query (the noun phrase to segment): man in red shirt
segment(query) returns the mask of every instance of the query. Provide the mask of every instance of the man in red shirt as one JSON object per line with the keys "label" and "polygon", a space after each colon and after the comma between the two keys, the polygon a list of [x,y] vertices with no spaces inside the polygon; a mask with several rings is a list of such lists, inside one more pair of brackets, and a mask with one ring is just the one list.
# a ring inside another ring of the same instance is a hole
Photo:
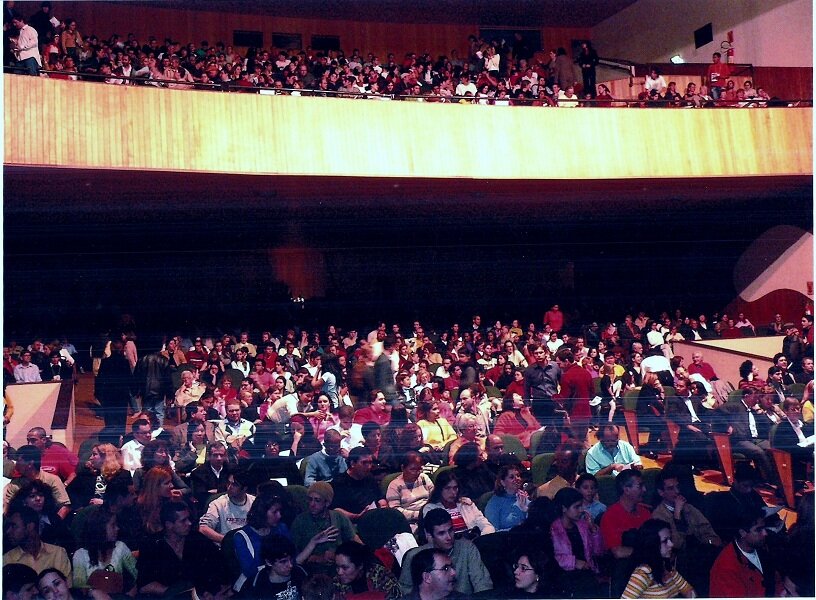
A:
{"label": "man in red shirt", "polygon": [[558,304],[554,304],[545,314],[543,320],[543,324],[551,327],[552,331],[559,332],[563,329],[564,323],[564,315],[560,310]]}
{"label": "man in red shirt", "polygon": [[54,444],[48,437],[44,427],[34,427],[26,434],[28,444],[38,448],[42,451],[41,470],[58,476],[67,487],[76,477],[76,470],[78,463],[78,457],[61,444]]}
{"label": "man in red shirt", "polygon": [[702,353],[697,351],[692,354],[692,364],[688,366],[687,370],[690,375],[695,374],[700,374],[709,382],[717,380],[718,378],[712,366],[708,363],[704,362]]}
{"label": "man in red shirt", "polygon": [[710,572],[710,597],[771,597],[778,596],[778,579],[769,555],[763,552],[767,535],[765,517],[759,509],[745,513],[740,521],[736,539],[721,551]]}
{"label": "man in red shirt", "polygon": [[553,398],[564,404],[570,416],[571,427],[576,438],[583,444],[586,439],[587,431],[591,421],[592,414],[589,402],[594,396],[594,385],[591,374],[575,362],[572,348],[560,348],[556,354],[555,360],[562,373],[560,380],[561,391]]}
{"label": "man in red shirt", "polygon": [[618,502],[611,505],[603,516],[600,527],[604,545],[611,553],[614,559],[612,578],[612,597],[620,597],[625,587],[633,567],[632,562],[633,547],[629,544],[629,540],[624,541],[624,533],[633,529],[637,529],[651,517],[651,510],[641,503],[645,489],[640,471],[632,469],[621,471],[615,481],[617,490],[620,496]]}
{"label": "man in red shirt", "polygon": [[723,90],[730,76],[730,68],[728,64],[721,62],[721,53],[715,52],[712,57],[712,64],[708,66],[705,79],[708,87],[710,96],[715,100],[719,100]]}

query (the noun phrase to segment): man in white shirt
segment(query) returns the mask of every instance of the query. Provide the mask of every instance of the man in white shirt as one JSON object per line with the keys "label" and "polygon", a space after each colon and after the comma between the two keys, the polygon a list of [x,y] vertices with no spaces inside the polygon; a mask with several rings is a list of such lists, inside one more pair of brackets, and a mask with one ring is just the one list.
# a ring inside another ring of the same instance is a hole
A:
{"label": "man in white shirt", "polygon": [[151,427],[150,422],[146,419],[138,419],[132,423],[132,431],[133,439],[122,446],[121,451],[124,466],[132,475],[136,469],[141,468],[141,457],[144,444],[151,439]]}
{"label": "man in white shirt", "polygon": [[455,90],[455,96],[465,96],[469,91],[472,96],[476,96],[477,90],[475,83],[471,77],[466,74],[463,74],[458,85]]}
{"label": "man in white shirt", "polygon": [[19,15],[15,15],[12,19],[12,26],[16,28],[19,32],[17,36],[10,38],[11,44],[11,48],[18,62],[18,66],[25,70],[29,75],[37,76],[42,65],[39,51],[38,34],[34,28],[26,24],[24,19]]}
{"label": "man in white shirt", "polygon": [[32,354],[30,350],[25,350],[21,355],[21,362],[13,368],[13,372],[14,378],[16,383],[30,383],[42,381],[39,368],[31,362]]}

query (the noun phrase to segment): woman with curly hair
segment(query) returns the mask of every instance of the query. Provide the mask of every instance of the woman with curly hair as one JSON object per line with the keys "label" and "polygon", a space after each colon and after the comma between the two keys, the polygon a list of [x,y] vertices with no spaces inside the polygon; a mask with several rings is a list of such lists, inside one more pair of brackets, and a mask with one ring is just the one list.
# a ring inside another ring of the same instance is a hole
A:
{"label": "woman with curly hair", "polygon": [[136,470],[133,475],[134,486],[137,493],[141,490],[145,476],[151,469],[158,467],[166,468],[171,475],[172,480],[173,490],[178,492],[176,496],[189,493],[190,489],[173,470],[173,465],[170,460],[170,456],[168,446],[166,441],[161,439],[154,439],[145,443],[142,453],[141,459],[142,467]]}
{"label": "woman with curly hair", "polygon": [[74,546],[73,537],[61,518],[57,515],[57,509],[51,488],[40,480],[27,480],[10,500],[6,514],[10,514],[20,507],[25,506],[35,511],[39,517],[39,528],[42,541],[51,544],[65,547],[69,553]]}
{"label": "woman with curly hair", "polygon": [[112,444],[107,443],[94,445],[87,461],[77,469],[77,477],[66,487],[73,506],[82,507],[91,504],[97,505],[102,504],[107,484],[116,477],[124,477],[131,478],[130,473],[124,470],[121,451]]}
{"label": "woman with curly hair", "polygon": [[122,542],[118,540],[119,529],[116,515],[110,512],[107,508],[103,507],[92,518],[87,520],[84,527],[82,544],[73,557],[73,585],[77,588],[93,588],[91,575],[95,572],[102,571],[109,573],[115,573],[123,578],[121,592],[132,591],[137,579],[136,561],[130,549]]}

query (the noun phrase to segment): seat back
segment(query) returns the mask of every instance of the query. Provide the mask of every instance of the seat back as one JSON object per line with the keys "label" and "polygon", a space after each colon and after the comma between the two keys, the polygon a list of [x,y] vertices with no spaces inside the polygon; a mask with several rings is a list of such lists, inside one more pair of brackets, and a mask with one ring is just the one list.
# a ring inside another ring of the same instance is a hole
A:
{"label": "seat back", "polygon": [[731,447],[730,436],[725,433],[713,433],[712,435],[720,462],[721,468],[726,485],[730,486],[733,482],[733,476],[734,472],[733,465],[733,459],[731,451]]}
{"label": "seat back", "polygon": [[623,412],[625,420],[626,431],[628,440],[635,450],[636,453],[639,454],[639,429],[637,412],[631,409],[625,408]]}
{"label": "seat back", "polygon": [[801,383],[795,383],[788,386],[788,395],[797,399],[801,402],[803,398],[804,392],[807,384]]}
{"label": "seat back", "polygon": [[399,533],[410,533],[411,529],[407,520],[398,510],[391,508],[378,508],[365,512],[356,523],[357,532],[364,544],[373,550],[383,547],[393,536]]}
{"label": "seat back", "polygon": [[387,492],[387,490],[391,482],[397,478],[401,473],[400,471],[396,473],[391,473],[384,476],[380,483],[381,490],[384,496]]}
{"label": "seat back", "polygon": [[535,486],[540,486],[548,480],[547,476],[555,458],[555,453],[547,453],[538,455],[533,458],[531,467],[532,481]]}
{"label": "seat back", "polygon": [[663,470],[660,468],[646,468],[641,471],[642,479],[645,490],[643,498],[643,502],[651,506],[653,503],[654,497],[656,493],[656,481],[657,475]]}
{"label": "seat back", "polygon": [[493,496],[494,492],[490,491],[485,493],[480,496],[476,502],[477,507],[483,514],[489,501]]}
{"label": "seat back", "polygon": [[297,515],[304,512],[308,509],[308,501],[307,497],[308,491],[305,486],[297,485],[286,486],[285,491],[288,496],[290,504]]}
{"label": "seat back", "polygon": [[680,427],[677,423],[672,420],[667,418],[666,421],[669,434],[669,449],[671,453],[673,453],[679,439]]}
{"label": "seat back", "polygon": [[430,475],[430,479],[435,483],[438,477],[442,472],[452,470],[456,468],[454,465],[443,465],[437,469]]}
{"label": "seat back", "polygon": [[508,589],[512,588],[514,581],[511,564],[508,558],[513,550],[509,532],[495,532],[493,533],[479,536],[474,540],[474,544],[478,550],[482,561],[490,574],[495,589]]}
{"label": "seat back", "polygon": [[601,476],[596,476],[598,487],[598,500],[608,507],[618,501],[618,495],[615,482],[615,477],[612,475],[603,475]]}
{"label": "seat back", "polygon": [[638,399],[640,391],[639,387],[634,389],[629,390],[624,393],[623,400],[623,409],[635,410],[637,409]]}
{"label": "seat back", "polygon": [[502,394],[498,388],[494,386],[485,386],[485,392],[488,398],[501,398]]}
{"label": "seat back", "polygon": [[792,509],[796,507],[795,501],[795,497],[792,456],[789,452],[774,448],[767,451],[770,453],[776,467],[777,473],[779,477],[787,506]]}
{"label": "seat back", "polygon": [[516,436],[510,435],[500,435],[504,443],[506,453],[515,455],[520,461],[526,461],[528,458],[528,454],[522,443]]}

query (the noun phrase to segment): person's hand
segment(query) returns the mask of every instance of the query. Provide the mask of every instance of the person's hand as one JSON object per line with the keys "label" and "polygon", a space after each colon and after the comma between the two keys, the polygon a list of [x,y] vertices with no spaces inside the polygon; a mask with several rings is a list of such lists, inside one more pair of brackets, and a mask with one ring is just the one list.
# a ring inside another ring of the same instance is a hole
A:
{"label": "person's hand", "polygon": [[89,505],[100,506],[103,504],[103,499],[95,497],[90,500]]}
{"label": "person's hand", "polygon": [[583,570],[587,569],[588,566],[586,561],[578,559],[576,559],[575,564],[575,569],[578,570]]}
{"label": "person's hand", "polygon": [[691,431],[698,434],[701,434],[702,432],[700,429],[693,425],[689,425],[688,428]]}
{"label": "person's hand", "polygon": [[676,518],[679,518],[682,512],[682,510],[685,505],[687,501],[682,495],[678,495],[675,501],[675,511],[674,513]]}
{"label": "person's hand", "polygon": [[171,491],[171,497],[176,500],[177,500],[181,499],[183,494],[181,490],[179,489],[174,489],[172,490]]}
{"label": "person's hand", "polygon": [[523,510],[522,511],[526,512],[529,504],[529,496],[527,492],[523,490],[519,490],[516,494],[516,505]]}
{"label": "person's hand", "polygon": [[626,469],[628,467],[624,464],[618,463],[613,463],[611,466],[614,471],[620,472]]}
{"label": "person's hand", "polygon": [[329,527],[317,533],[310,541],[313,542],[317,545],[323,543],[336,541],[339,531],[336,527]]}

